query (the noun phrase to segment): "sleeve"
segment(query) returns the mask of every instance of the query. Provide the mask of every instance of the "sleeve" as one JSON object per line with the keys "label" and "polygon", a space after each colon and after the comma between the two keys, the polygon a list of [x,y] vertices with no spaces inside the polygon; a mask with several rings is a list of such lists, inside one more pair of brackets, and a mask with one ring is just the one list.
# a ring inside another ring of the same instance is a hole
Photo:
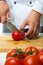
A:
{"label": "sleeve", "polygon": [[43,0],[36,0],[32,8],[34,10],[43,15]]}
{"label": "sleeve", "polygon": [[43,0],[37,0],[40,2],[43,4]]}

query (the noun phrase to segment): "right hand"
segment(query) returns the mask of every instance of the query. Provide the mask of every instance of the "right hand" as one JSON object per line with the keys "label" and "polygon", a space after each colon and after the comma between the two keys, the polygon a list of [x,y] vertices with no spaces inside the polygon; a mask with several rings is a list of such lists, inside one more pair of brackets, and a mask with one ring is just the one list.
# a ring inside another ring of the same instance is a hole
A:
{"label": "right hand", "polygon": [[0,22],[4,24],[7,18],[10,18],[9,9],[9,8],[6,2],[4,1],[0,1]]}
{"label": "right hand", "polygon": [[21,25],[20,29],[24,29],[24,28],[27,24],[29,26],[29,30],[25,33],[25,36],[29,38],[29,39],[33,39],[37,38],[38,34],[39,34],[40,26],[40,22],[41,14],[34,10],[32,10],[25,20]]}

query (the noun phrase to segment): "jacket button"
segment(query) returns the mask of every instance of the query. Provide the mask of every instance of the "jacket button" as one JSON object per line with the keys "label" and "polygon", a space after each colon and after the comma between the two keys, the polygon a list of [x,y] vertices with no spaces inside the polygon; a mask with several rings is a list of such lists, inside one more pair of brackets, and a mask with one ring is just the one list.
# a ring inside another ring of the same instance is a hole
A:
{"label": "jacket button", "polygon": [[13,3],[16,4],[16,1]]}
{"label": "jacket button", "polygon": [[32,4],[31,0],[30,3],[31,4]]}

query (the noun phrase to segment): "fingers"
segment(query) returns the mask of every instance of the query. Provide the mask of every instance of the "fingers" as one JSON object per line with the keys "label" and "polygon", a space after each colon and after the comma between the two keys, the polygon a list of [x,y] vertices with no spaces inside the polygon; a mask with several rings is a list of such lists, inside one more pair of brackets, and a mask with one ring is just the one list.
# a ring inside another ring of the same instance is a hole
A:
{"label": "fingers", "polygon": [[28,30],[26,34],[25,32],[25,35],[30,37],[30,36],[33,32],[34,27],[31,25],[33,24],[29,25],[29,30]]}
{"label": "fingers", "polygon": [[6,16],[2,16],[1,18],[1,22],[4,24],[6,20]]}
{"label": "fingers", "polygon": [[37,38],[37,37],[39,33],[39,26],[37,27],[34,26],[33,29],[31,26],[30,28],[27,33],[26,33],[29,39],[33,39]]}
{"label": "fingers", "polygon": [[1,23],[5,24],[6,23],[6,19],[10,19],[10,17],[9,10],[8,12],[0,17]]}
{"label": "fingers", "polygon": [[35,26],[34,27],[32,30],[33,30],[30,36],[30,38],[33,38],[36,34],[36,32],[37,30]]}
{"label": "fingers", "polygon": [[[31,23],[30,26],[28,22],[28,24],[29,26],[29,30],[25,33],[26,34],[24,35],[30,39],[35,39],[37,36],[39,32],[39,26],[37,26]],[[20,29],[24,29],[24,28],[27,24],[27,23],[26,19],[22,24],[20,28]]]}
{"label": "fingers", "polygon": [[35,31],[34,35],[31,37],[34,39],[38,37],[39,32],[40,28],[38,27]]}

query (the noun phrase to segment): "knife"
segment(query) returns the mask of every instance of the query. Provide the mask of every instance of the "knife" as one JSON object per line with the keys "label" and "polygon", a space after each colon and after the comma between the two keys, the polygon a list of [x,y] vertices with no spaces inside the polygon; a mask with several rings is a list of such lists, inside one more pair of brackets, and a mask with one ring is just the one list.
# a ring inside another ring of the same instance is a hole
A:
{"label": "knife", "polygon": [[[6,20],[6,26],[12,33],[12,31],[16,31],[21,33],[21,31],[25,33],[24,29],[19,30],[16,26],[11,23],[10,20]],[[28,39],[25,35],[26,41],[28,40]]]}
{"label": "knife", "polygon": [[16,31],[20,32],[20,30],[14,25],[9,21],[11,20],[6,20],[6,26],[12,33],[12,31]]}

